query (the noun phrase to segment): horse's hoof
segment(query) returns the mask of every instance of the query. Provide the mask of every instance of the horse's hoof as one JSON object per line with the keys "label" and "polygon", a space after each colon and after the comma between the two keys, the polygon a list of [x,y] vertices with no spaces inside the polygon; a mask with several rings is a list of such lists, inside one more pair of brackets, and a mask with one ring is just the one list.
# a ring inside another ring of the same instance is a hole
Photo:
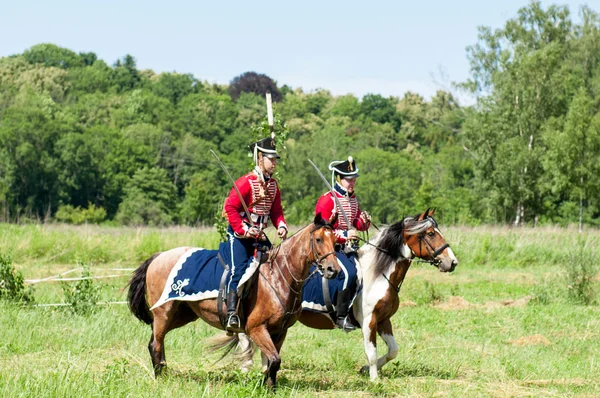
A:
{"label": "horse's hoof", "polygon": [[370,366],[366,365],[364,366],[359,370],[359,374],[365,374],[369,372],[369,367]]}

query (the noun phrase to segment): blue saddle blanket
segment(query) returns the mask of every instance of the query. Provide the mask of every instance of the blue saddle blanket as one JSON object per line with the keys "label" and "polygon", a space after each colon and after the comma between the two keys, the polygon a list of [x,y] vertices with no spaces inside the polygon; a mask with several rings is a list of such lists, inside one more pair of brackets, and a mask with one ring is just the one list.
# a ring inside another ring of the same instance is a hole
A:
{"label": "blue saddle blanket", "polygon": [[[302,309],[320,312],[327,312],[327,308],[325,304],[323,288],[322,284],[323,276],[317,271],[313,276],[305,281],[303,289],[302,304]],[[338,292],[342,290],[344,281],[342,272],[336,278],[328,280],[328,284],[330,296],[330,299],[334,308],[336,301]],[[310,273],[312,274],[315,269],[315,265],[312,265]]]}
{"label": "blue saddle blanket", "polygon": [[185,252],[178,260],[170,272],[161,296],[159,300],[153,305],[151,309],[156,308],[165,303],[172,300],[191,301],[198,301],[217,297],[220,281],[224,271],[224,268],[218,258],[218,253],[226,264],[231,264],[229,246],[228,242],[222,242],[217,250],[209,250],[201,248],[192,248]]}

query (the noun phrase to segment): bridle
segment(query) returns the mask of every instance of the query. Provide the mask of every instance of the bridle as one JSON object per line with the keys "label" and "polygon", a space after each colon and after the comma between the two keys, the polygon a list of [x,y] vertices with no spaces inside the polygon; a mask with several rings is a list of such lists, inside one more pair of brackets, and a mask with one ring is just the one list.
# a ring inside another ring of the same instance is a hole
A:
{"label": "bridle", "polygon": [[[424,246],[428,255],[429,259],[420,258],[416,256],[407,260],[414,262],[422,262],[429,263],[437,267],[441,262],[441,260],[436,258],[446,249],[450,247],[449,243],[445,243],[437,249],[432,246],[426,238],[426,232],[422,232],[417,235],[417,239],[419,243],[419,250],[421,253]],[[377,250],[387,254],[390,254],[387,250],[382,248],[377,245],[373,244],[367,240],[359,238],[363,242],[376,248]],[[401,225],[402,227],[400,233],[404,230],[404,221],[403,219]],[[438,224],[432,219],[435,227]]]}
{"label": "bridle", "polygon": [[320,263],[326,258],[331,255],[335,255],[335,250],[320,256],[315,246],[313,233],[322,228],[328,229],[333,231],[333,227],[329,224],[325,224],[323,225],[319,225],[314,227],[310,232],[310,247],[311,251],[312,263],[320,267]]}
{"label": "bridle", "polygon": [[437,267],[441,262],[441,260],[436,258],[446,249],[450,247],[449,243],[445,243],[437,249],[432,246],[426,238],[426,231],[418,234],[417,238],[419,243],[419,249],[422,253],[423,243],[430,259],[423,259],[419,258],[415,260],[422,262],[426,262],[431,264]]}

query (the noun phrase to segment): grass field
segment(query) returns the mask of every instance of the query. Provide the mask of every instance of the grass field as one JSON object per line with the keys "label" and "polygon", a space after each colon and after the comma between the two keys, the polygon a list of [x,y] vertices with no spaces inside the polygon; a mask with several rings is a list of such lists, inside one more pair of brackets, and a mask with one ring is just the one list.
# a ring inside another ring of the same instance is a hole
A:
{"label": "grass field", "polygon": [[[76,315],[66,307],[25,307],[0,301],[0,397],[69,397],[310,396],[361,396],[542,397],[600,397],[600,307],[592,294],[589,306],[578,303],[574,279],[567,277],[580,262],[595,272],[588,285],[599,294],[600,232],[592,231],[579,235],[576,230],[441,227],[460,263],[454,274],[442,274],[429,265],[413,264],[400,294],[402,306],[392,320],[400,350],[398,357],[380,371],[380,380],[374,383],[357,371],[366,363],[360,332],[316,331],[298,324],[291,329],[282,351],[282,366],[275,395],[261,386],[260,357],[256,355],[254,371],[243,375],[232,362],[214,363],[218,356],[206,352],[205,340],[220,332],[199,321],[169,334],[165,343],[169,372],[165,377],[155,381],[146,348],[151,330],[132,316],[125,305],[98,305],[92,315]],[[27,279],[41,279],[85,265],[91,266],[92,275],[124,275],[96,281],[101,301],[124,302],[129,273],[114,269],[133,268],[156,251],[183,245],[217,247],[217,233],[183,228],[161,229],[134,229],[101,227],[23,226],[0,224],[0,252],[12,254],[13,264]],[[65,297],[59,282],[35,283],[35,304],[64,302]]]}

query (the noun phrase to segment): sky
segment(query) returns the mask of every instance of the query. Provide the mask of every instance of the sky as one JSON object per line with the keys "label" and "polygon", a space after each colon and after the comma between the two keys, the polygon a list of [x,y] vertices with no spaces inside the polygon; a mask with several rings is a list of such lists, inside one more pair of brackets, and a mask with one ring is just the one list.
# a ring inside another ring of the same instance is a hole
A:
{"label": "sky", "polygon": [[[518,9],[527,5],[527,0],[486,1],[482,0],[416,0],[277,1],[164,1],[111,0],[95,1],[54,0],[50,1],[0,0],[0,53],[0,57],[21,53],[35,44],[50,43],[78,52],[93,52],[109,65],[129,53],[136,59],[138,69],[151,69],[157,72],[192,73],[197,79],[211,83],[227,84],[235,77],[249,70],[266,74],[279,84],[310,91],[327,88],[333,95],[353,94],[359,98],[368,93],[402,97],[406,91],[416,92],[428,99],[439,89],[452,91],[464,105],[474,100],[454,89],[451,83],[464,81],[470,77],[466,48],[477,43],[477,26],[502,27],[507,20],[516,16]],[[585,1],[541,1],[544,7],[553,4],[567,5],[577,23],[580,7]],[[600,13],[600,2],[590,1],[586,4]]]}

